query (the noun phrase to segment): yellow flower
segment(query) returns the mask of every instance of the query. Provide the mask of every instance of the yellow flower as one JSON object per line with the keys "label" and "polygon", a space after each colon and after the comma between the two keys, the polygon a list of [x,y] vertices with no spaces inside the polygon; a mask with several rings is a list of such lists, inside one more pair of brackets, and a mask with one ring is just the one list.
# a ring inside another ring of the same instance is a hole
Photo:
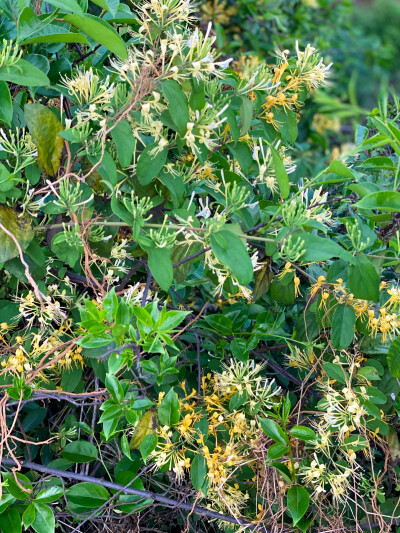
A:
{"label": "yellow flower", "polygon": [[300,284],[300,279],[296,276],[294,277],[295,293],[295,297],[297,297],[301,296],[301,293],[299,288]]}
{"label": "yellow flower", "polygon": [[289,273],[294,271],[290,262],[286,262],[285,267],[284,265],[284,270],[279,273],[277,277],[278,277],[279,280],[281,280]]}
{"label": "yellow flower", "polygon": [[317,282],[311,287],[310,294],[310,295],[312,299],[322,288],[326,282],[326,280],[325,276],[321,276],[323,275],[319,276]]}

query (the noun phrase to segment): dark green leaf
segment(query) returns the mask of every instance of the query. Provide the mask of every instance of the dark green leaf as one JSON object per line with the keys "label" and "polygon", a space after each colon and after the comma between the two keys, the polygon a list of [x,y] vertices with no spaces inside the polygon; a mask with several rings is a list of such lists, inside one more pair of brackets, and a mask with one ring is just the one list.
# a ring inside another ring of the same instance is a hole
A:
{"label": "dark green leaf", "polygon": [[173,267],[171,259],[171,249],[155,247],[146,249],[148,256],[148,263],[149,269],[162,290],[168,291],[173,281]]}
{"label": "dark green leaf", "polygon": [[348,347],[352,343],[354,336],[354,329],[357,317],[354,309],[344,304],[339,304],[334,312],[332,319],[331,336],[332,343],[335,348],[342,350]]}
{"label": "dark green leaf", "polygon": [[320,237],[311,233],[304,233],[300,235],[304,243],[305,253],[301,257],[301,261],[306,262],[321,262],[336,257],[343,259],[355,265],[356,261],[355,257],[331,239]]}
{"label": "dark green leaf", "polygon": [[207,467],[207,463],[204,457],[201,453],[197,453],[194,457],[191,464],[190,470],[190,474],[192,483],[195,490],[201,490],[205,482],[208,469]]}
{"label": "dark green leaf", "polygon": [[114,141],[117,147],[118,160],[123,169],[131,164],[136,142],[132,132],[132,128],[127,120],[122,120],[112,129],[111,134]]}
{"label": "dark green leaf", "polygon": [[110,496],[106,488],[96,484],[88,482],[81,482],[83,483],[78,483],[67,489],[66,494],[67,500],[75,505],[91,509],[95,509],[101,506],[108,500]]}
{"label": "dark green leaf", "polygon": [[182,136],[184,136],[187,129],[187,124],[189,121],[189,109],[187,99],[178,82],[169,79],[162,82],[161,87],[164,95],[169,104],[171,112],[171,117],[176,126],[178,133]]}
{"label": "dark green leaf", "polygon": [[84,463],[93,461],[98,459],[98,452],[96,447],[92,443],[81,440],[69,442],[61,451],[61,455],[66,459],[74,463]]}
{"label": "dark green leaf", "polygon": [[107,389],[110,393],[115,402],[119,403],[123,401],[124,397],[124,393],[121,385],[119,381],[115,376],[111,374],[107,374],[105,380],[106,387]]}
{"label": "dark green leaf", "polygon": [[226,230],[220,230],[219,232],[215,233],[211,236],[211,245],[213,253],[222,264],[229,267],[236,278],[241,285],[245,285],[249,284],[253,277],[253,267],[245,246],[240,238],[233,232]]}
{"label": "dark green leaf", "polygon": [[142,456],[144,463],[146,463],[148,457],[155,449],[157,445],[158,441],[158,440],[157,436],[153,433],[148,433],[143,439],[140,444],[140,452]]}
{"label": "dark green leaf", "polygon": [[25,501],[31,493],[32,489],[32,486],[30,481],[25,475],[18,473],[16,475],[19,482],[17,483],[15,479],[13,474],[9,473],[3,473],[3,477],[7,482],[7,490],[12,496],[21,501]]}
{"label": "dark green leaf", "polygon": [[323,363],[323,368],[329,377],[341,383],[345,384],[349,383],[350,379],[350,377],[346,371],[344,370],[342,366],[336,363],[325,363],[324,365]]}
{"label": "dark green leaf", "polygon": [[20,516],[18,510],[14,507],[5,510],[0,516],[0,528],[3,533],[22,533],[22,525]]}
{"label": "dark green leaf", "polygon": [[287,454],[289,450],[289,448],[286,443],[282,443],[280,442],[272,445],[268,448],[268,451],[267,456],[268,460],[275,460]]}
{"label": "dark green leaf", "polygon": [[8,86],[4,81],[0,81],[0,103],[1,101],[0,110],[0,121],[5,121],[10,127],[11,125],[13,110],[11,95]]}
{"label": "dark green leaf", "polygon": [[281,427],[274,421],[270,419],[266,418],[259,418],[259,421],[261,428],[265,434],[276,442],[278,442],[287,445],[288,441],[287,437]]}
{"label": "dark green leaf", "polygon": [[353,294],[355,298],[376,301],[379,299],[379,293],[380,277],[376,269],[367,257],[359,255],[356,258],[356,264],[350,265],[348,271],[348,283],[349,289]]}
{"label": "dark green leaf", "polygon": [[388,353],[387,359],[389,370],[391,374],[394,378],[400,378],[400,338],[396,338],[391,344]]}
{"label": "dark green leaf", "polygon": [[141,185],[147,185],[158,176],[166,161],[168,151],[168,147],[164,148],[155,155],[150,154],[157,146],[157,143],[153,143],[145,148],[140,155],[138,159],[136,170],[137,177]]}

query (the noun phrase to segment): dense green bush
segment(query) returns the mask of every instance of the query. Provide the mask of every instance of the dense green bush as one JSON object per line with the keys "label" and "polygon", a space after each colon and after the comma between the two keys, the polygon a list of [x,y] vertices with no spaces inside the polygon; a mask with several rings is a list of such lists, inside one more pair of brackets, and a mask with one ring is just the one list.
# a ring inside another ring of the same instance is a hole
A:
{"label": "dense green bush", "polygon": [[[222,30],[197,26],[193,8],[186,0],[153,0],[135,8],[113,1],[53,0],[45,5],[2,3],[1,28],[4,39],[0,57],[0,218],[1,304],[0,309],[1,467],[0,530],[4,533],[27,531],[234,531],[244,526],[261,531],[390,530],[398,517],[400,349],[399,229],[400,109],[398,99],[381,91],[378,106],[357,129],[353,146],[332,146],[324,132],[324,116],[317,117],[304,139],[299,138],[308,97],[325,85],[332,69],[312,45],[301,41],[264,58],[230,58],[217,52]],[[309,5],[292,3],[296,10],[286,12],[286,25],[298,14],[305,26],[314,24]],[[283,4],[276,2],[275,27],[285,33]],[[320,95],[318,99],[345,116],[349,109]],[[243,15],[224,6],[222,14]],[[316,150],[318,141],[331,158]]]}

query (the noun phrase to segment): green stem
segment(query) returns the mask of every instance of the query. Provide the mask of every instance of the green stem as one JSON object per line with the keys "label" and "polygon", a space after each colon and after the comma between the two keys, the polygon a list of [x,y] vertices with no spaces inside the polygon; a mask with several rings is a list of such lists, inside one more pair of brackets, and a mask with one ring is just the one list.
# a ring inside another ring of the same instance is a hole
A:
{"label": "green stem", "polygon": [[[67,226],[73,227],[76,224],[73,222],[68,222],[64,223],[59,223],[41,226],[36,226],[33,231],[44,231],[50,229],[61,229]],[[178,230],[184,229],[186,231],[201,232],[203,233],[209,230],[206,228],[188,227],[175,224],[169,224],[166,228]],[[121,227],[131,227],[132,225],[121,222],[109,221],[97,221],[92,225],[98,226]],[[248,235],[238,235],[238,237],[242,239],[266,242],[275,242],[275,239],[271,239],[267,238]],[[166,227],[162,224],[150,223],[145,223],[143,227],[152,228],[161,228]]]}
{"label": "green stem", "polygon": [[286,423],[283,423],[283,420],[282,424],[284,432],[285,432],[288,444],[289,452],[288,450],[291,467],[291,472],[293,480],[296,484],[297,480],[297,475],[294,462],[293,454],[290,442],[290,437],[286,427]]}

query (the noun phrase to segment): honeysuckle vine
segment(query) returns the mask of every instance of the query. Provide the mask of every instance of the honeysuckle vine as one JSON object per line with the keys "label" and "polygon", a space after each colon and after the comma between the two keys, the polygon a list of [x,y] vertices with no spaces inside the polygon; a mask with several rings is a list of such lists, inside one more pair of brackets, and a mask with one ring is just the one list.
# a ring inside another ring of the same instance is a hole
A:
{"label": "honeysuckle vine", "polygon": [[0,377],[1,482],[0,531],[31,529],[37,533],[100,528],[199,531],[235,531],[244,527],[259,531],[314,531],[376,528],[389,532],[397,515],[400,350],[399,227],[398,155],[400,151],[399,106],[397,95],[381,96],[378,106],[357,129],[355,145],[325,151],[316,139],[328,119],[321,110],[313,121],[311,99],[324,98],[323,90],[334,67],[312,44],[292,39],[292,44],[264,58],[221,53],[221,26],[198,24],[195,5],[186,0],[152,0],[136,5],[96,0],[95,7],[79,0],[0,7],[0,27],[5,39],[0,54]]}

